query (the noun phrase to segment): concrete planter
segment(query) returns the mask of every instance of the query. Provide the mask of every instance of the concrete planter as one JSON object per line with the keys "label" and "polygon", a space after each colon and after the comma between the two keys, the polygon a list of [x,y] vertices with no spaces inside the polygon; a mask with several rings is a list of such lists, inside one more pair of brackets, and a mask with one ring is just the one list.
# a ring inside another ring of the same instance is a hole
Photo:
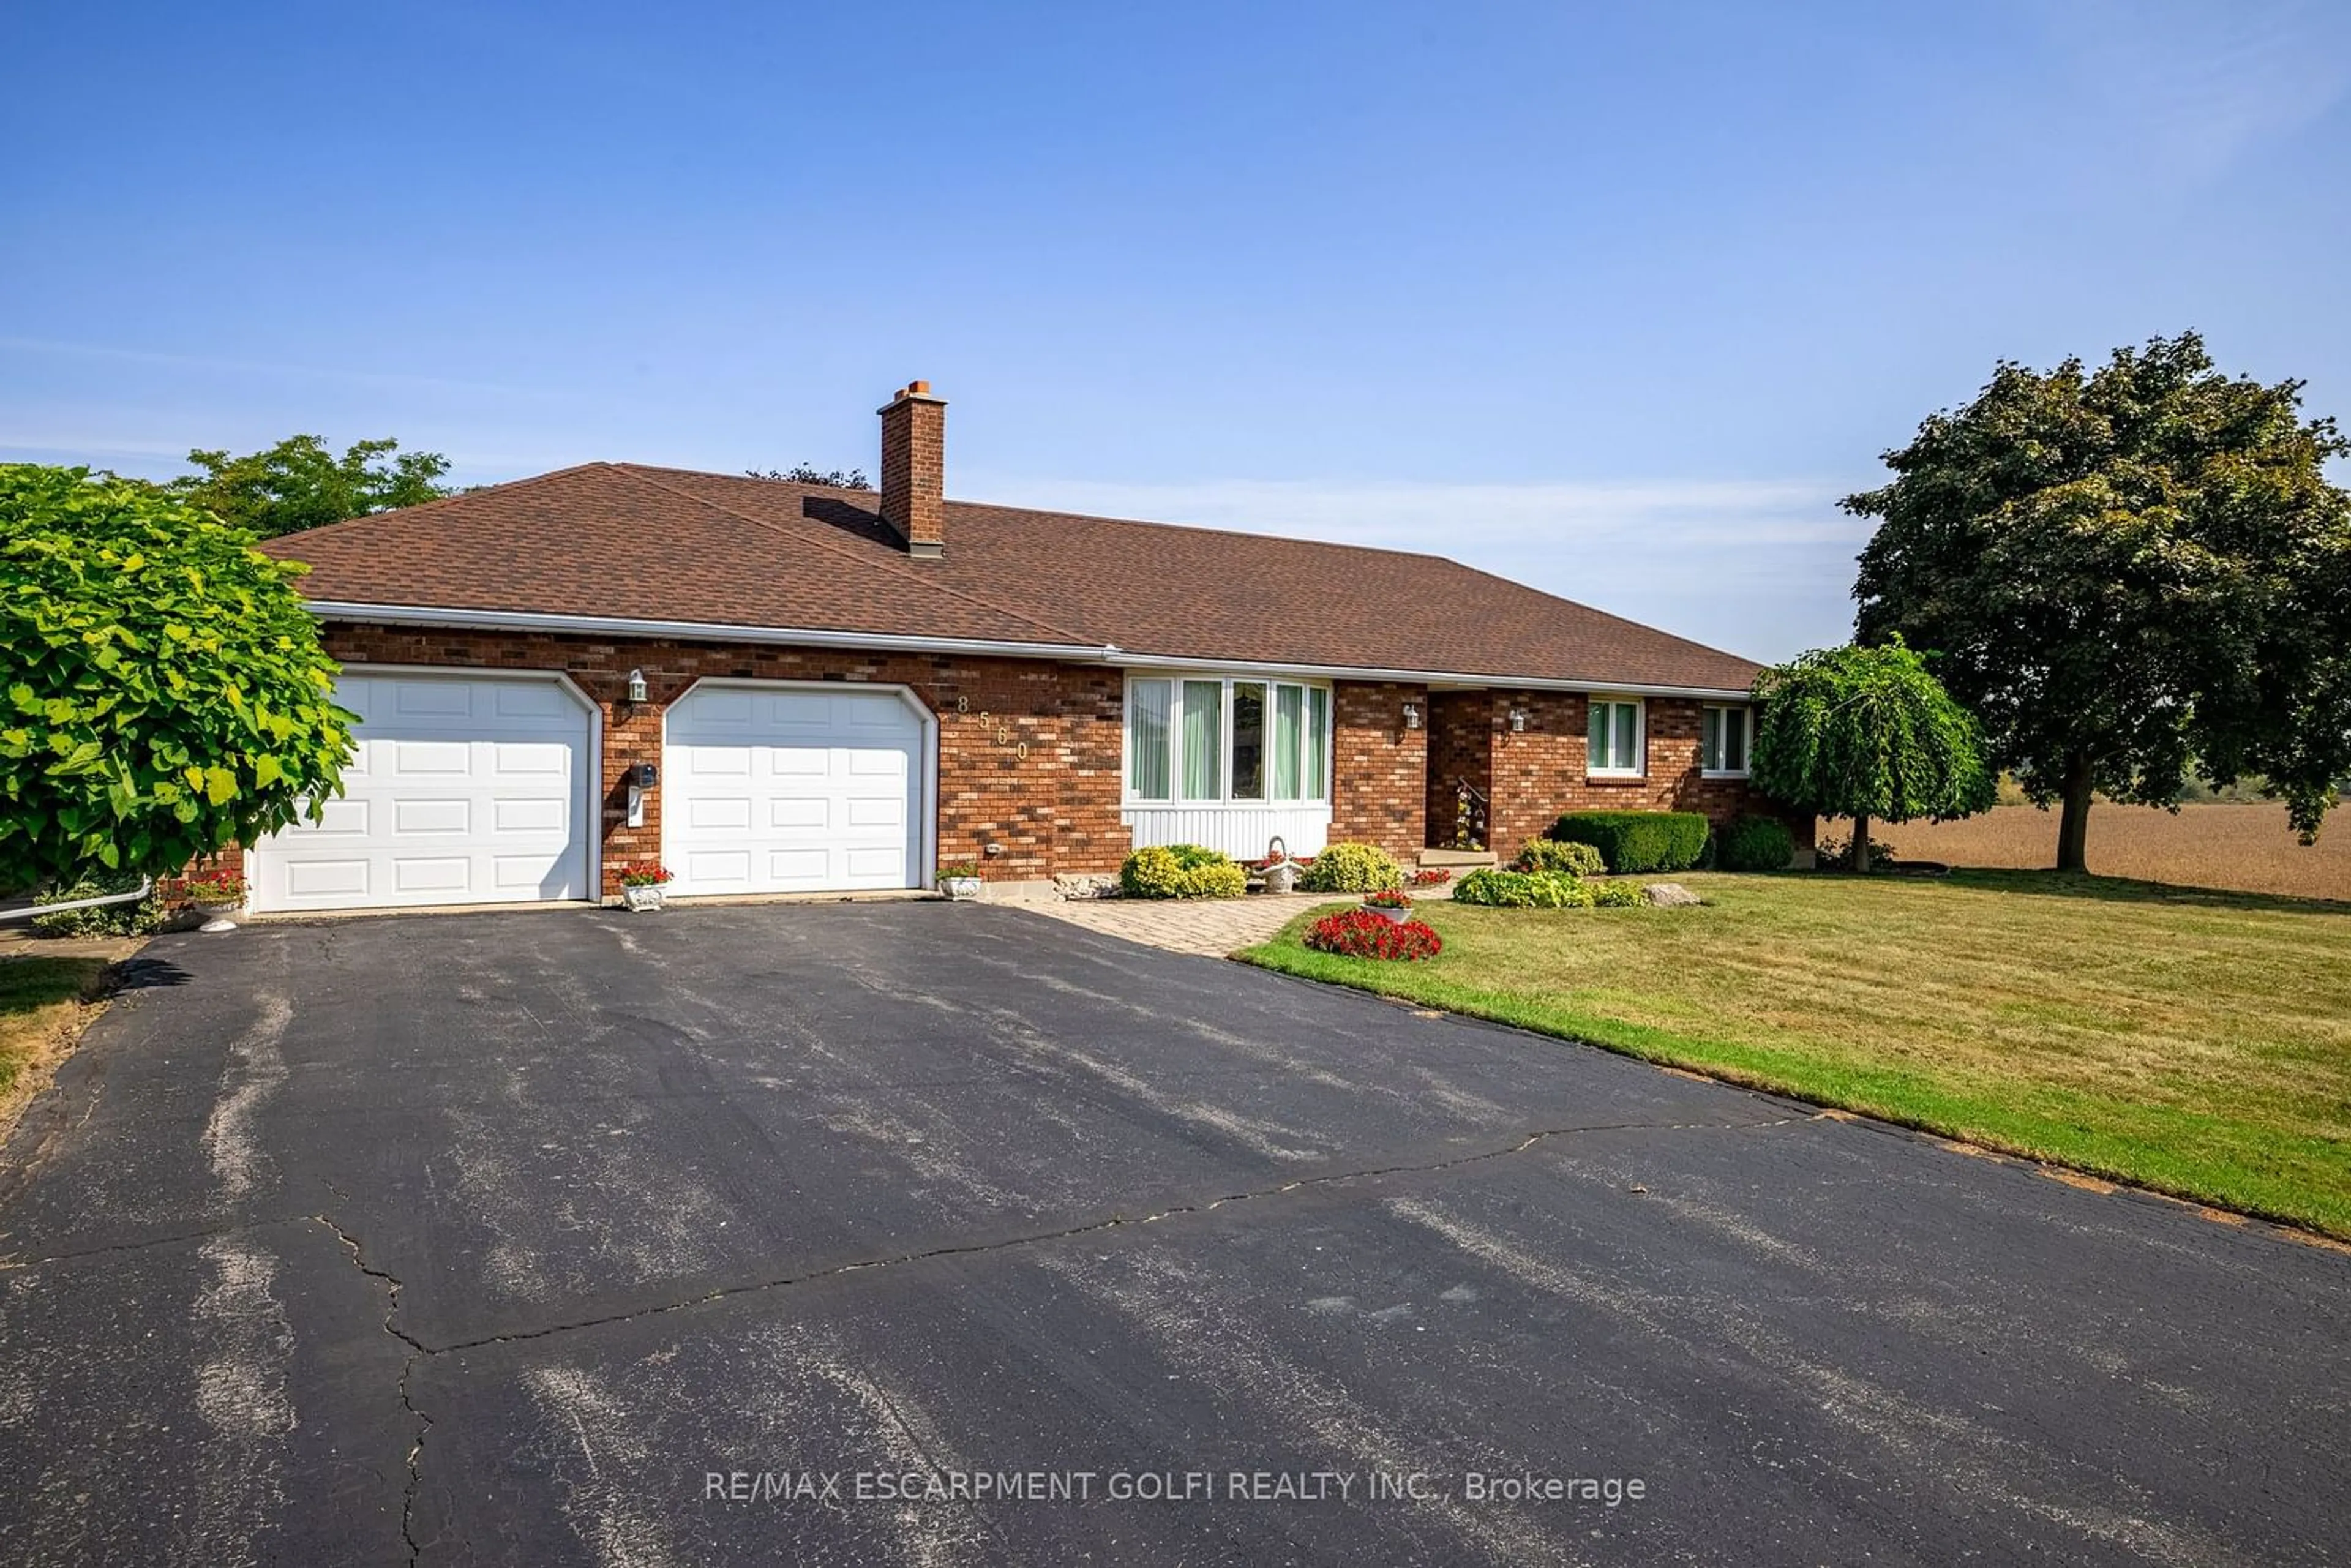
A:
{"label": "concrete planter", "polygon": [[1401,924],[1413,919],[1414,912],[1410,907],[1395,907],[1372,904],[1367,903],[1360,907],[1394,924]]}
{"label": "concrete planter", "polygon": [[940,886],[951,901],[977,901],[981,897],[983,880],[976,876],[951,876],[941,879]]}
{"label": "concrete planter", "polygon": [[659,884],[626,885],[622,889],[623,906],[632,912],[658,911],[664,906],[663,889]]}

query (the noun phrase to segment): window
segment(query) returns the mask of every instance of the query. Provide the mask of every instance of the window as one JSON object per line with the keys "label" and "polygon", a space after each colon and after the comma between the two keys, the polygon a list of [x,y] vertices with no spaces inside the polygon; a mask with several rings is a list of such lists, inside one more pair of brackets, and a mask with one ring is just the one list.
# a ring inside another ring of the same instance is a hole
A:
{"label": "window", "polygon": [[1140,675],[1128,680],[1125,726],[1127,798],[1134,802],[1321,802],[1329,800],[1331,697],[1328,688],[1259,679],[1181,679]]}
{"label": "window", "polygon": [[1137,800],[1165,800],[1170,798],[1172,737],[1169,726],[1172,696],[1171,682],[1162,679],[1130,682],[1127,739],[1130,793]]}
{"label": "window", "polygon": [[1701,768],[1704,773],[1729,776],[1747,775],[1750,732],[1750,709],[1744,706],[1708,706],[1701,708]]}
{"label": "window", "polygon": [[1587,774],[1638,777],[1644,770],[1643,705],[1637,701],[1593,697],[1589,699]]}
{"label": "window", "polygon": [[1304,688],[1307,705],[1306,726],[1303,739],[1304,767],[1302,798],[1311,800],[1327,800],[1326,753],[1329,733],[1328,721],[1329,691],[1319,687]]}
{"label": "window", "polygon": [[1265,798],[1263,769],[1265,741],[1267,685],[1263,683],[1236,683],[1232,685],[1233,713],[1231,741],[1231,796],[1237,800],[1258,800]]}
{"label": "window", "polygon": [[1222,799],[1221,770],[1224,683],[1216,681],[1186,681],[1182,684],[1183,713],[1182,740],[1184,798],[1192,800],[1213,800]]}

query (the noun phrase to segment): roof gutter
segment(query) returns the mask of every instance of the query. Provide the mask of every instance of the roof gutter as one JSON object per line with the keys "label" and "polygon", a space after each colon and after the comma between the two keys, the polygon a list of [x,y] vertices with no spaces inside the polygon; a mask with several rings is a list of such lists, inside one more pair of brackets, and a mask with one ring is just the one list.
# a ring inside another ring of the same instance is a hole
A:
{"label": "roof gutter", "polygon": [[566,635],[646,637],[887,652],[899,651],[1038,658],[1165,671],[1286,675],[1306,678],[1535,691],[1607,692],[1629,695],[1740,701],[1749,698],[1749,689],[1665,685],[1582,678],[1549,678],[1487,674],[1228,660],[1149,654],[1106,644],[1070,644],[564,614],[515,611],[308,601],[305,608],[320,620],[458,629],[532,632]]}
{"label": "roof gutter", "polygon": [[1485,674],[1252,662],[1165,656],[1113,649],[1108,662],[1123,667],[1181,672],[1289,675],[1309,678],[1382,682],[1481,689],[1604,693],[1637,696],[1675,697],[1748,701],[1750,689],[1667,685],[1583,678],[1551,678]]}
{"label": "roof gutter", "polygon": [[883,652],[956,653],[1101,662],[1116,650],[1104,645],[1052,643],[658,620],[308,600],[305,608],[320,620],[462,629],[538,632],[552,634],[641,637],[735,642]]}

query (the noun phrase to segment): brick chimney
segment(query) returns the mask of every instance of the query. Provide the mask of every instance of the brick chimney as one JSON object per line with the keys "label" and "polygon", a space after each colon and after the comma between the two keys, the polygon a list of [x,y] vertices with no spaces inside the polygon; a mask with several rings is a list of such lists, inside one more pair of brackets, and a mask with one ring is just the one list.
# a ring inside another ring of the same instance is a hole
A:
{"label": "brick chimney", "polygon": [[943,474],[945,400],[931,395],[927,382],[914,381],[895,394],[890,402],[879,410],[883,426],[881,465],[881,514],[884,522],[901,538],[910,557],[936,558],[944,554]]}

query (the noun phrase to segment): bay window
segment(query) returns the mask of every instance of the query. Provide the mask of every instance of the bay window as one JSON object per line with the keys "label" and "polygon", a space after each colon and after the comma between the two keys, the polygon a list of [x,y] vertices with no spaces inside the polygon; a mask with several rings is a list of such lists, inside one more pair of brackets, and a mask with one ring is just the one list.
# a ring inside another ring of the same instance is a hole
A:
{"label": "bay window", "polygon": [[1749,706],[1706,706],[1701,708],[1701,768],[1703,773],[1729,777],[1744,777],[1748,774],[1751,720]]}
{"label": "bay window", "polygon": [[1645,769],[1644,704],[1637,700],[1593,696],[1588,699],[1587,773],[1593,776],[1640,777]]}
{"label": "bay window", "polygon": [[1130,801],[1203,803],[1323,802],[1329,799],[1331,695],[1328,688],[1265,679],[1209,679],[1137,676],[1128,679],[1125,726],[1127,797]]}

